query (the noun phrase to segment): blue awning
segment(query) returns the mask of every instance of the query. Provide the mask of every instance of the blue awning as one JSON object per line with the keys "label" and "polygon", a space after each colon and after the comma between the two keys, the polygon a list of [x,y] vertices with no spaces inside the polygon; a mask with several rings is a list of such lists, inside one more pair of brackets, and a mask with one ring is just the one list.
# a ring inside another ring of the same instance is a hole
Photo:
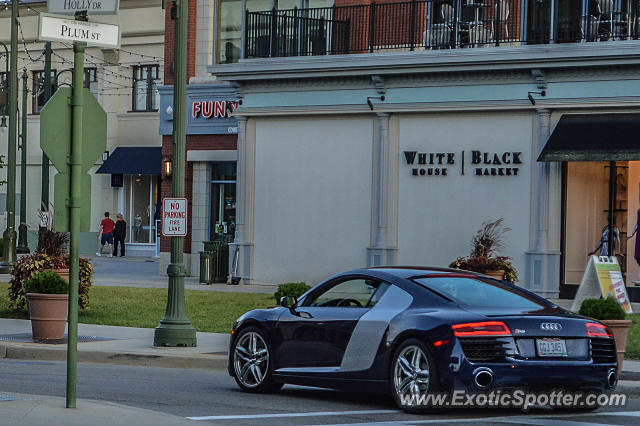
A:
{"label": "blue awning", "polygon": [[162,156],[161,147],[118,147],[111,153],[109,157],[96,172],[99,174],[131,174],[160,175],[162,168]]}

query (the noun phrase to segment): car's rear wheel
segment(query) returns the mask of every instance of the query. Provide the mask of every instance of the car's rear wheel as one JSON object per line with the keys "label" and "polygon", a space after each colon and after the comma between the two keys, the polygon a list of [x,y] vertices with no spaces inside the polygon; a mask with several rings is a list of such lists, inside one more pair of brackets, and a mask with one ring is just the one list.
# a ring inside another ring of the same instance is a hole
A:
{"label": "car's rear wheel", "polygon": [[438,387],[438,375],[432,355],[424,343],[417,339],[412,338],[405,341],[397,348],[392,359],[390,380],[391,390],[397,405],[402,409],[408,412],[418,412],[434,408],[427,405],[426,395],[436,391]]}
{"label": "car's rear wheel", "polygon": [[281,388],[283,384],[279,383],[273,381],[272,374],[273,363],[271,357],[272,352],[270,346],[266,337],[260,329],[253,327],[247,327],[241,331],[235,340],[232,350],[233,352],[233,376],[240,387],[247,392],[261,393],[274,392]]}

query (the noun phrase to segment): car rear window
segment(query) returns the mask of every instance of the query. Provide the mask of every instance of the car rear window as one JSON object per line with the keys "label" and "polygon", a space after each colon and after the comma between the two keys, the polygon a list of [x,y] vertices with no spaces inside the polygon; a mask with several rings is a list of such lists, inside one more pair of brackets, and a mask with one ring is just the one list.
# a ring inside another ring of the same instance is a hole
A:
{"label": "car rear window", "polygon": [[545,307],[541,302],[506,285],[495,282],[489,282],[467,277],[425,277],[423,278],[415,278],[414,281],[433,290],[454,301],[468,306],[494,308],[508,308],[539,309]]}

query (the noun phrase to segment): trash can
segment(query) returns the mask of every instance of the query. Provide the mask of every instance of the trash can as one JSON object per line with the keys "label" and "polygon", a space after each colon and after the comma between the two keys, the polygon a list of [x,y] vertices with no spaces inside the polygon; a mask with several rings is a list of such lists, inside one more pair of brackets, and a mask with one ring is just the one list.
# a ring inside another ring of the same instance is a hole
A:
{"label": "trash can", "polygon": [[201,251],[200,254],[200,273],[199,282],[208,284],[212,284],[214,281],[213,273],[214,267],[214,258],[215,256],[213,252]]}
{"label": "trash can", "polygon": [[229,251],[228,244],[223,241],[215,241],[211,249],[211,253],[213,258],[212,273],[212,282],[218,283],[222,283],[226,282],[227,277],[228,273],[228,256]]}

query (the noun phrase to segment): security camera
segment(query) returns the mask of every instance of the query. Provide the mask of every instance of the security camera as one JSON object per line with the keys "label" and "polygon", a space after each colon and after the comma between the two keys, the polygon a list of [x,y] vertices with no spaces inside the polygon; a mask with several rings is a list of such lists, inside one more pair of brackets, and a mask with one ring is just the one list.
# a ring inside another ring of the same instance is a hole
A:
{"label": "security camera", "polygon": [[530,92],[529,94],[528,92],[528,98],[532,105],[535,105],[535,100]]}
{"label": "security camera", "polygon": [[373,104],[369,98],[367,98],[367,103],[371,111],[372,110],[374,109],[374,108]]}

